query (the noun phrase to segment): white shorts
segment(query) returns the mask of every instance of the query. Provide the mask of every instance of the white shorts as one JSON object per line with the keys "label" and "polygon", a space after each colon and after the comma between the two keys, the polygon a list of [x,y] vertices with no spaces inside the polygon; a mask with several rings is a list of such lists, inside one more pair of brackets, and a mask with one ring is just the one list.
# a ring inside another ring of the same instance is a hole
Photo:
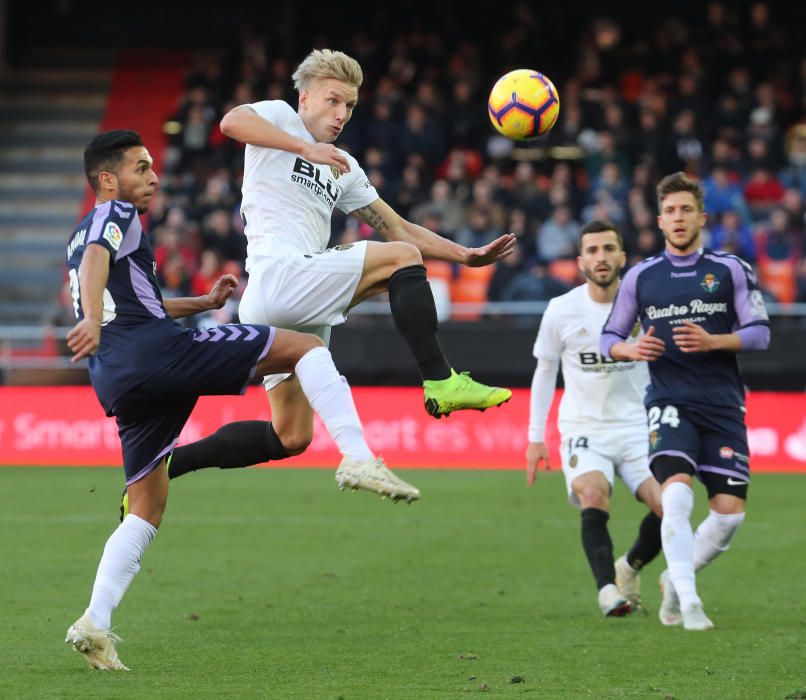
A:
{"label": "white shorts", "polygon": [[648,460],[648,438],[646,426],[642,424],[634,427],[603,432],[586,431],[582,428],[562,434],[561,451],[563,473],[565,478],[569,502],[576,507],[582,507],[572,487],[572,482],[583,474],[595,471],[603,473],[612,489],[616,474],[623,481],[633,495],[645,480],[652,477]]}
{"label": "white shorts", "polygon": [[[248,283],[239,307],[239,317],[242,323],[253,323],[318,334],[328,345],[330,338],[330,327],[344,323],[350,305],[363,273],[366,250],[366,240],[352,244],[328,249],[324,253],[306,254],[299,253],[276,257],[257,258],[252,264]],[[277,374],[264,376],[264,385],[268,391],[291,375]]]}

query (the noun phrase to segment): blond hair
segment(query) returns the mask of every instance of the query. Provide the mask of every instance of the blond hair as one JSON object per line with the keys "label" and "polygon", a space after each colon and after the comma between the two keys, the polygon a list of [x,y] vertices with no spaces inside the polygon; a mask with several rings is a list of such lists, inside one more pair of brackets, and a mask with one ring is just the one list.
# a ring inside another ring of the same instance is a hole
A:
{"label": "blond hair", "polygon": [[298,66],[292,76],[295,89],[299,91],[308,87],[314,79],[335,79],[359,89],[363,81],[363,72],[358,62],[343,52],[326,49],[314,49]]}

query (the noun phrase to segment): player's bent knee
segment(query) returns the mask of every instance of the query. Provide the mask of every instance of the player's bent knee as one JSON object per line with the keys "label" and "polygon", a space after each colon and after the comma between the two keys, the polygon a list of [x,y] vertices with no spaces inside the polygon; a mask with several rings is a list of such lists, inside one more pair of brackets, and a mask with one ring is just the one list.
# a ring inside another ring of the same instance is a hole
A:
{"label": "player's bent knee", "polygon": [[324,346],[322,339],[312,333],[304,333],[282,329],[277,329],[275,339],[269,352],[257,365],[257,372],[262,375],[283,372],[293,372],[296,365],[302,357],[315,348]]}
{"label": "player's bent knee", "polygon": [[390,269],[389,276],[398,270],[407,267],[423,264],[422,254],[417,247],[410,243],[402,241],[394,241],[383,245],[385,245],[384,253],[385,263]]}
{"label": "player's bent knee", "polygon": [[576,490],[577,496],[583,508],[596,508],[600,510],[609,511],[609,495],[604,491],[596,487],[585,487]]}
{"label": "player's bent knee", "polygon": [[306,450],[312,441],[313,436],[312,432],[297,431],[292,433],[284,434],[277,430],[279,439],[289,456],[293,456],[301,454]]}

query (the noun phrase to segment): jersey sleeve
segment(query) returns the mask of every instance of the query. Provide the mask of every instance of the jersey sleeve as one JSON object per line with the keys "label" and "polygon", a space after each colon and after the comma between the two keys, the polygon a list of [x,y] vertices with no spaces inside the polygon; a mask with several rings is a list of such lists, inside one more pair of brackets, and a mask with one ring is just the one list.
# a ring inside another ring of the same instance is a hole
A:
{"label": "jersey sleeve", "polygon": [[379,198],[377,191],[355,158],[349,154],[342,152],[347,158],[350,165],[350,172],[341,176],[340,181],[343,191],[335,205],[342,211],[348,214],[363,207],[367,206]]}
{"label": "jersey sleeve", "polygon": [[557,320],[557,311],[553,301],[550,301],[542,318],[540,326],[533,349],[533,356],[539,360],[544,360],[559,361],[562,353],[562,343],[560,338]]}
{"label": "jersey sleeve", "polygon": [[615,343],[627,339],[635,325],[639,312],[637,294],[638,267],[634,267],[626,273],[620,285],[609,316],[603,329],[600,340],[600,351],[604,357],[610,358],[610,350]]}
{"label": "jersey sleeve", "polygon": [[287,131],[291,125],[296,113],[290,105],[284,101],[280,100],[267,100],[245,105],[253,110],[260,116],[268,121],[273,125],[282,130]]}
{"label": "jersey sleeve", "polygon": [[103,204],[96,209],[87,236],[86,245],[95,244],[104,247],[110,254],[112,264],[132,253],[139,247],[142,235],[142,227],[136,210],[133,204],[117,200],[112,200]]}
{"label": "jersey sleeve", "polygon": [[765,303],[755,275],[749,264],[739,258],[731,258],[737,263],[730,265],[734,291],[734,307],[737,319],[737,325],[736,330],[756,325],[769,325],[769,318]]}

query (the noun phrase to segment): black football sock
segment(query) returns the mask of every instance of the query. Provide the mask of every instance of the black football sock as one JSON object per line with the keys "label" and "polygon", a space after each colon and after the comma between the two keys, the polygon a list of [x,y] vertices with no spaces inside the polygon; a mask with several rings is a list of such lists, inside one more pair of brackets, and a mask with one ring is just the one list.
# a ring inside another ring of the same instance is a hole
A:
{"label": "black football sock", "polygon": [[584,508],[581,513],[581,526],[582,544],[597,585],[597,591],[606,585],[615,583],[615,573],[612,542],[607,527],[609,516],[608,512],[595,508]]}
{"label": "black football sock", "polygon": [[662,547],[661,536],[661,518],[654,513],[650,511],[642,521],[639,527],[639,535],[626,557],[629,565],[637,571],[650,562],[660,553]]}
{"label": "black football sock", "polygon": [[451,369],[444,355],[437,335],[438,325],[435,305],[432,292],[426,277],[425,267],[421,265],[412,265],[397,270],[391,277],[388,284],[391,312],[398,330],[407,342],[419,367],[423,380],[440,380],[450,377]]}
{"label": "black football sock", "polygon": [[175,448],[169,462],[169,478],[173,479],[192,471],[212,467],[225,469],[246,467],[272,460],[281,459],[289,456],[276,433],[270,421],[240,421],[224,425],[211,435],[200,440]]}

